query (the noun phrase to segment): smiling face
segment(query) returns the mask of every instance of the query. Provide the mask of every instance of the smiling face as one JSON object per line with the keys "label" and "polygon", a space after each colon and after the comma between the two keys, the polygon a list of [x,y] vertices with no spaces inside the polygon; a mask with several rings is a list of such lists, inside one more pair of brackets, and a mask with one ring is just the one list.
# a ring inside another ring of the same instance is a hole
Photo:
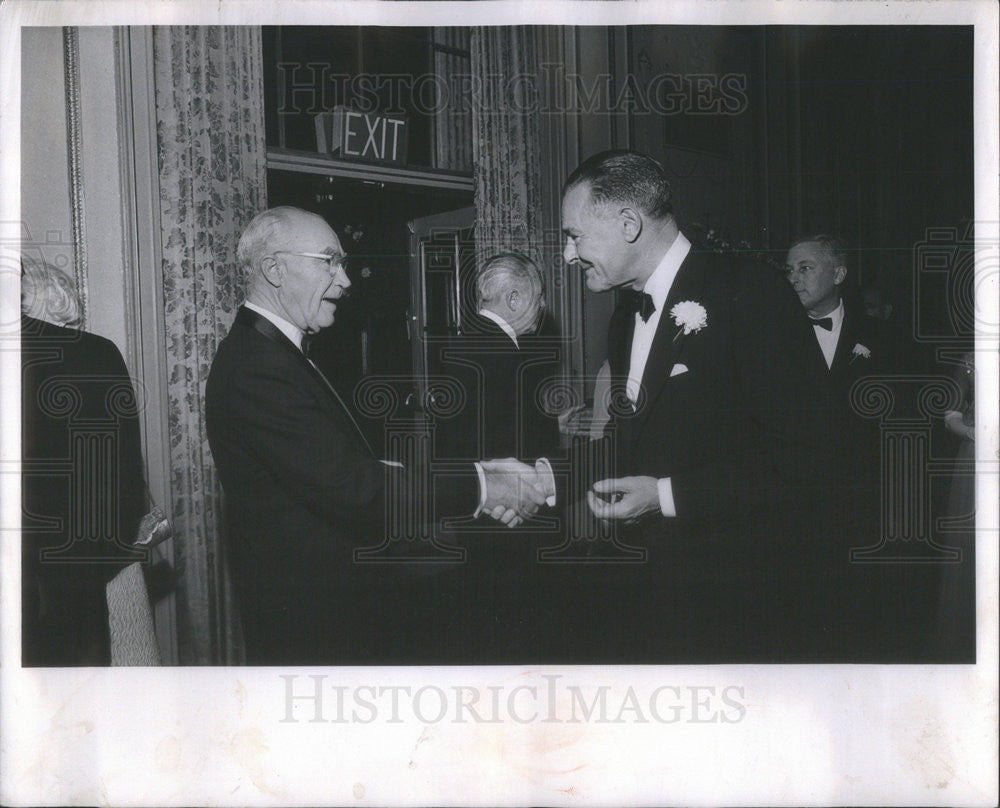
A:
{"label": "smiling face", "polygon": [[590,188],[587,183],[580,183],[570,188],[563,197],[562,208],[563,232],[565,236],[564,261],[583,270],[586,284],[591,291],[601,292],[635,280],[634,274],[630,274],[629,247],[630,243],[625,234],[621,217],[612,213],[608,208],[593,205],[591,201]]}
{"label": "smiling face", "polygon": [[823,244],[813,241],[805,241],[794,245],[789,251],[786,261],[786,275],[802,304],[813,317],[822,317],[834,310],[840,302],[839,286],[846,276],[846,268],[838,263],[830,252]]}
{"label": "smiling face", "polygon": [[[276,290],[276,300],[282,310],[279,314],[305,332],[314,333],[331,325],[335,320],[336,303],[351,285],[343,265],[344,254],[337,236],[321,217],[304,214],[293,219],[280,250],[273,255],[279,280]],[[320,258],[298,255],[293,253],[327,254],[341,259],[332,264]]]}

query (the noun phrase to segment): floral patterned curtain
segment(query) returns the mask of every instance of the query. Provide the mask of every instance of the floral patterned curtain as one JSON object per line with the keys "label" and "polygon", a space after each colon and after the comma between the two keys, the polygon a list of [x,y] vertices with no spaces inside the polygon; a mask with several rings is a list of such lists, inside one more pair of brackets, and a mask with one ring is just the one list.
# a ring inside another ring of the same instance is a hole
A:
{"label": "floral patterned curtain", "polygon": [[477,257],[480,261],[499,251],[519,251],[541,264],[543,256],[544,226],[542,216],[541,169],[537,101],[537,64],[535,30],[527,26],[474,27],[470,41],[472,72],[479,97],[474,99],[476,113],[473,117],[473,156],[475,179],[476,228],[475,233]]}
{"label": "floral patterned curtain", "polygon": [[472,125],[472,113],[467,98],[463,94],[469,91],[462,80],[470,76],[470,29],[465,27],[434,27],[432,31],[433,63],[434,74],[447,85],[447,103],[440,104],[433,119],[434,145],[434,167],[442,169],[471,173],[473,161],[471,129]]}
{"label": "floral patterned curtain", "polygon": [[259,27],[156,27],[153,34],[157,142],[159,161],[163,287],[165,306],[172,511],[179,578],[179,651],[182,664],[239,663],[240,649],[235,608],[223,554],[221,489],[206,437],[203,413],[205,384],[218,343],[228,331],[240,301],[242,285],[234,255],[239,234],[252,217],[266,206],[266,159],[261,38]]}

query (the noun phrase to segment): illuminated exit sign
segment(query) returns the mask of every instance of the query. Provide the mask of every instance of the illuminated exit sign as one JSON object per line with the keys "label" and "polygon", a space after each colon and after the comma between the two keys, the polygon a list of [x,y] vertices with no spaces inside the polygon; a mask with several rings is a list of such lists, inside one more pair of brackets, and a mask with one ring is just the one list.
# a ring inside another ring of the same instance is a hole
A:
{"label": "illuminated exit sign", "polygon": [[322,153],[328,153],[338,157],[370,162],[405,164],[407,155],[408,125],[406,116],[356,112],[346,107],[337,106],[332,112],[319,113],[315,118],[317,150]]}

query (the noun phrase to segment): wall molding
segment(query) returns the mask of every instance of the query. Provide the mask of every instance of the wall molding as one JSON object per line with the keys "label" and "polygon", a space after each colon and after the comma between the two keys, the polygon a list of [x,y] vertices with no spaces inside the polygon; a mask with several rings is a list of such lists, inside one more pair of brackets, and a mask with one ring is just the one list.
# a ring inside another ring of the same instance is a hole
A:
{"label": "wall molding", "polygon": [[[116,27],[114,31],[119,147],[124,285],[127,339],[135,352],[134,372],[144,389],[143,434],[149,488],[152,499],[171,517],[172,494],[170,469],[166,345],[162,283],[162,265],[159,170],[156,135],[152,27]],[[172,594],[155,605],[154,614],[159,651],[164,664],[178,663],[176,595]],[[158,557],[175,564],[174,539],[169,539],[154,550]]]}
{"label": "wall molding", "polygon": [[63,44],[69,185],[72,231],[72,239],[75,246],[74,255],[74,277],[81,307],[81,327],[86,331],[89,326],[89,297],[88,290],[86,224],[83,187],[81,107],[80,89],[79,34],[77,27],[63,27]]}

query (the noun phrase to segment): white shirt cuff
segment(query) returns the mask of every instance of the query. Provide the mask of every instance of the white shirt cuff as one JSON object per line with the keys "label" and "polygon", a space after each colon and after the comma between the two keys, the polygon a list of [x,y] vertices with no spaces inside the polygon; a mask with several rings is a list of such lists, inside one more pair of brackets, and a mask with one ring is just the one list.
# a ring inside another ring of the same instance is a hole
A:
{"label": "white shirt cuff", "polygon": [[481,465],[479,462],[475,462],[474,464],[479,480],[480,492],[479,503],[473,515],[473,518],[478,518],[485,508],[487,493],[486,477]]}
{"label": "white shirt cuff", "polygon": [[659,478],[657,483],[659,498],[660,509],[663,516],[668,517],[676,517],[676,509],[673,496],[671,478]]}
{"label": "white shirt cuff", "polygon": [[[551,487],[551,490],[555,491],[555,486],[554,473],[548,459],[543,457],[538,459],[537,463],[541,463],[546,471],[548,471],[549,479],[544,482],[548,483]],[[546,505],[549,507],[555,507],[557,499],[555,493],[546,497]]]}

